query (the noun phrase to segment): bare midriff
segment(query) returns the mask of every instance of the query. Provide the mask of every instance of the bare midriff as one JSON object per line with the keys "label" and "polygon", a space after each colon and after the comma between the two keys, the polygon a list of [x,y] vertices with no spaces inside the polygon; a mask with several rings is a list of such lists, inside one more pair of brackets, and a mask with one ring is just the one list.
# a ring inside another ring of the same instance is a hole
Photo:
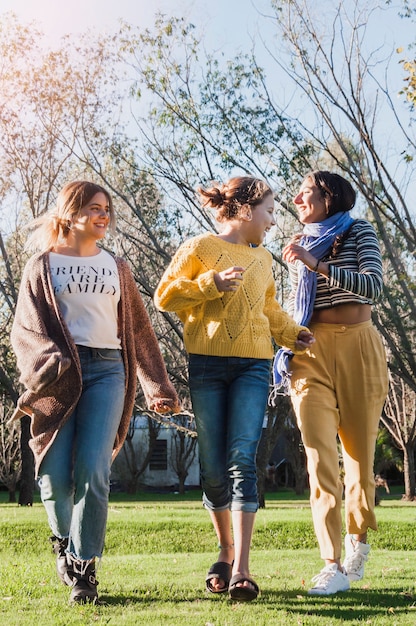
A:
{"label": "bare midriff", "polygon": [[311,319],[311,323],[317,323],[338,324],[351,325],[360,323],[371,320],[371,305],[367,304],[349,303],[330,308],[317,310],[314,311]]}

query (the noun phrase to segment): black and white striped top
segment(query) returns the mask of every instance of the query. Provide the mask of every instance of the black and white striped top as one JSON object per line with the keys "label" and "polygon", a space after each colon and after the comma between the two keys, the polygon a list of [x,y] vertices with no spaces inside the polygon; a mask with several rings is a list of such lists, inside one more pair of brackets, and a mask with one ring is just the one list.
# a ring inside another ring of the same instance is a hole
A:
{"label": "black and white striped top", "polygon": [[[321,259],[329,264],[329,277],[318,274],[317,281],[317,291],[314,305],[314,309],[325,309],[348,303],[371,304],[380,296],[383,284],[382,273],[382,263],[380,249],[376,233],[372,225],[364,220],[358,219],[353,224],[339,252],[333,257],[329,256]],[[298,281],[297,272],[297,267],[301,260],[289,266],[289,273],[291,284],[291,293],[288,300],[288,312],[293,315],[294,301]]]}

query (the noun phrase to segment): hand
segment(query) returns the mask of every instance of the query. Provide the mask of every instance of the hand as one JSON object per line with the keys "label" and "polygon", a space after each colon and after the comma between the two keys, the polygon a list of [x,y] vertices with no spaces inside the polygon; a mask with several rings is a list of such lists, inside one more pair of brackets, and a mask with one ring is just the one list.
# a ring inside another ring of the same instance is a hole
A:
{"label": "hand", "polygon": [[162,400],[156,400],[155,402],[151,404],[150,409],[160,414],[173,413],[173,414],[180,413],[181,411],[181,407],[179,403],[174,405],[175,406],[171,406],[167,404]]}
{"label": "hand", "polygon": [[297,340],[295,342],[295,347],[298,349],[305,349],[312,345],[316,340],[313,335],[313,334],[308,331],[303,330],[299,332]]}
{"label": "hand", "polygon": [[218,291],[223,292],[232,292],[237,291],[243,279],[243,274],[246,268],[238,267],[231,267],[223,271],[214,275],[214,281]]}
{"label": "hand", "polygon": [[313,270],[316,266],[318,259],[303,247],[294,242],[291,242],[283,248],[282,253],[282,257],[285,262],[292,264],[299,260],[306,265],[309,269]]}

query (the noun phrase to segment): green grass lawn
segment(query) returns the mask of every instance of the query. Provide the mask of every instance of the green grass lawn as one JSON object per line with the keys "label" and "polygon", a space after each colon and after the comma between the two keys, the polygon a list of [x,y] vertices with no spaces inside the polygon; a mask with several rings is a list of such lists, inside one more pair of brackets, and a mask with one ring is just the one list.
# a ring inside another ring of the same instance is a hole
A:
{"label": "green grass lawn", "polygon": [[353,584],[350,592],[327,598],[312,598],[306,594],[311,578],[321,567],[307,498],[299,498],[288,492],[267,495],[266,508],[258,512],[251,557],[251,570],[262,591],[258,601],[249,604],[231,603],[226,597],[205,593],[205,573],[217,557],[216,542],[207,513],[202,509],[200,492],[189,492],[185,496],[173,495],[139,494],[134,497],[117,494],[111,496],[105,553],[97,574],[102,605],[68,607],[69,591],[56,578],[54,557],[48,542],[49,532],[43,507],[37,501],[33,507],[23,508],[5,502],[4,493],[0,495],[0,623],[8,626],[112,624],[121,625],[260,626],[366,624],[381,626],[416,625],[416,563],[414,547],[416,543],[416,504],[401,501],[399,492],[384,498],[377,510],[379,531],[370,535],[372,550],[364,580]]}

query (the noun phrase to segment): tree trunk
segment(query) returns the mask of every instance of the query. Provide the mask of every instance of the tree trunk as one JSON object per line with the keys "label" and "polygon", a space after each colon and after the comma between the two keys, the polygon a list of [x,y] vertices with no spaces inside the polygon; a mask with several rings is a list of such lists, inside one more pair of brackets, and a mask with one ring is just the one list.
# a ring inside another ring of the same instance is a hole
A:
{"label": "tree trunk", "polygon": [[403,499],[411,501],[415,499],[416,494],[415,471],[414,448],[413,444],[409,444],[404,447],[404,471],[405,493]]}
{"label": "tree trunk", "polygon": [[187,475],[187,472],[186,475],[180,475],[178,476],[179,480],[179,494],[183,495],[184,493],[185,495],[185,483]]}
{"label": "tree trunk", "polygon": [[29,446],[29,441],[31,436],[30,431],[30,419],[28,416],[24,416],[21,420],[21,434],[20,438],[21,456],[21,465],[22,463],[21,473],[19,495],[19,505],[24,506],[32,506],[34,497],[35,476],[34,457],[31,449]]}
{"label": "tree trunk", "polygon": [[287,445],[286,452],[287,458],[290,463],[294,476],[295,483],[294,487],[296,495],[303,495],[305,489],[307,478],[306,459],[300,431],[297,425],[295,416],[292,408],[289,413],[291,420],[292,426],[286,429],[286,437]]}
{"label": "tree trunk", "polygon": [[[306,461],[302,443],[301,442],[301,438],[300,431],[296,431],[297,440],[297,444],[291,457],[291,464],[294,474],[294,478],[295,484],[294,488],[297,495],[303,495],[306,487],[307,479]],[[295,441],[296,443],[296,436]]]}
{"label": "tree trunk", "polygon": [[266,508],[265,499],[265,479],[266,475],[263,464],[259,465],[261,466],[257,465],[257,489],[259,505],[260,508]]}
{"label": "tree trunk", "polygon": [[259,505],[260,508],[265,508],[265,492],[266,486],[265,482],[266,476],[266,467],[269,461],[271,449],[274,442],[274,435],[268,421],[267,427],[263,429],[262,435],[258,446],[256,460],[257,484],[257,490]]}

